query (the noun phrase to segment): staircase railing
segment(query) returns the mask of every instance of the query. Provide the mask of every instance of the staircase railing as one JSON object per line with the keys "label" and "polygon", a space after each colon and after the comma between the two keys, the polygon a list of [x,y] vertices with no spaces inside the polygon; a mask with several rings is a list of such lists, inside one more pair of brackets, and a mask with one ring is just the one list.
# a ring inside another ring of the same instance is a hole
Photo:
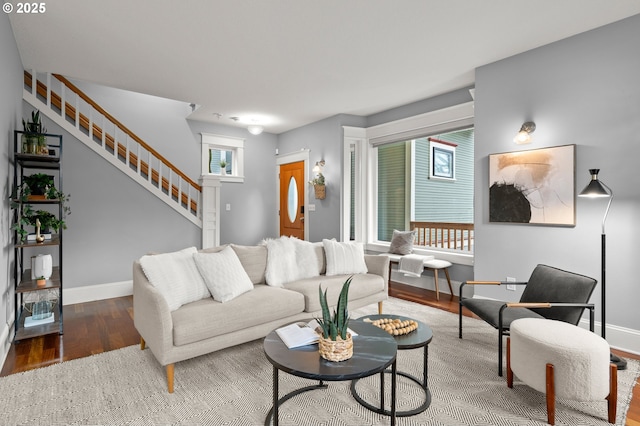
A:
{"label": "staircase railing", "polygon": [[62,124],[71,125],[92,141],[91,148],[100,147],[101,155],[110,159],[112,163],[128,174],[135,173],[138,181],[142,180],[156,189],[155,193],[175,209],[197,225],[202,226],[198,208],[201,203],[202,187],[186,175],[170,162],[63,76],[56,74],[46,74],[46,83],[37,78],[34,79],[32,73],[24,71],[25,90],[38,100],[43,103],[62,119]]}

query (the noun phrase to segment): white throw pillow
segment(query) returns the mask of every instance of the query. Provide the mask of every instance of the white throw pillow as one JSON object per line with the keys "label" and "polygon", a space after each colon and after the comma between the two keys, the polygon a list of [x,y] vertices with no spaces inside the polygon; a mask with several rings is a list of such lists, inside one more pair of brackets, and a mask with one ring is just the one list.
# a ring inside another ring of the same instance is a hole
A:
{"label": "white throw pillow", "polygon": [[320,276],[320,271],[318,257],[314,244],[310,242],[291,237],[295,247],[296,271],[295,278],[296,280],[314,277]]}
{"label": "white throw pillow", "polygon": [[228,246],[218,253],[197,253],[193,255],[196,265],[202,276],[207,287],[216,301],[223,302],[229,301],[240,295],[253,289],[253,284],[232,247]]}
{"label": "white throw pillow", "polygon": [[175,252],[141,256],[140,264],[148,280],[162,295],[168,304],[170,311],[174,311],[184,304],[196,301],[211,296],[193,260],[193,256],[197,251],[195,246]]}
{"label": "white throw pillow", "polygon": [[316,251],[313,243],[293,237],[282,236],[276,239],[270,239],[265,241],[267,248],[267,264],[265,276],[268,285],[282,287],[284,284],[301,279],[314,277],[320,275],[318,255]]}
{"label": "white throw pillow", "polygon": [[334,240],[323,239],[323,245],[325,250],[326,260],[326,276],[336,275],[364,273],[368,272],[364,259],[364,251],[362,243],[352,242],[337,242]]}
{"label": "white throw pillow", "polygon": [[265,275],[266,283],[271,286],[280,287],[284,284],[295,280],[297,273],[295,250],[294,242],[289,237],[281,237],[279,238],[266,240],[267,252],[267,265]]}

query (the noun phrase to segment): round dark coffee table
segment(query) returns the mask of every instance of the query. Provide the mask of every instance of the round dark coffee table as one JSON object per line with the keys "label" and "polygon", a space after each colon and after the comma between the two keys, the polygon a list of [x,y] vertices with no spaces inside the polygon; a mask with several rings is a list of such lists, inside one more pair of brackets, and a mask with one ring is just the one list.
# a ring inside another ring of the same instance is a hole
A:
{"label": "round dark coffee table", "polygon": [[[405,411],[398,411],[394,414],[399,417],[403,417],[415,415],[424,411],[430,406],[431,400],[431,395],[428,385],[428,346],[434,336],[429,326],[417,320],[403,316],[390,314],[383,314],[381,315],[370,315],[359,318],[351,322],[352,325],[362,322],[366,319],[373,321],[386,318],[405,320],[415,320],[418,324],[418,328],[412,332],[405,335],[392,336],[397,343],[399,350],[403,350],[414,349],[422,347],[424,349],[423,362],[423,376],[421,380],[405,372],[399,371],[396,374],[407,378],[415,382],[424,390],[425,396],[424,402],[418,407],[414,409]],[[356,386],[358,379],[352,381],[351,387],[351,391],[354,397],[360,404],[369,409],[380,413],[389,415],[391,411],[384,409],[384,402],[380,407],[376,407],[366,401],[357,393]],[[384,387],[384,371],[380,373],[381,387]]]}
{"label": "round dark coffee table", "polygon": [[[279,405],[296,395],[311,390],[328,387],[323,381],[341,381],[357,379],[367,377],[384,371],[391,366],[392,381],[391,398],[391,409],[388,414],[391,418],[391,424],[395,426],[396,373],[396,364],[397,344],[394,338],[384,331],[370,324],[360,321],[350,321],[349,327],[359,335],[353,337],[353,357],[348,360],[339,362],[330,362],[320,357],[317,344],[290,349],[284,344],[275,331],[270,332],[264,340],[264,351],[267,359],[273,366],[273,406],[265,420],[265,425],[270,425],[273,418],[273,425],[278,425],[278,413]],[[300,377],[319,381],[318,385],[312,385],[295,390],[280,398],[278,394],[278,378],[279,370]],[[384,399],[384,388],[381,387],[381,399]]]}

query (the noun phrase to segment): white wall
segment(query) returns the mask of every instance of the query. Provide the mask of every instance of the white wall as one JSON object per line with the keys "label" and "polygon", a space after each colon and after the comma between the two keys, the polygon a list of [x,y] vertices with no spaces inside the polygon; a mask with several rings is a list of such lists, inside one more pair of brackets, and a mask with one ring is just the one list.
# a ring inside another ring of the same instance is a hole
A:
{"label": "white wall", "polygon": [[[638,189],[637,162],[640,157],[640,56],[637,42],[640,38],[640,15],[476,69],[475,112],[475,197],[475,279],[504,279],[509,276],[526,281],[536,264],[543,263],[591,276],[600,280],[600,244],[601,222],[607,202],[578,198],[576,205],[576,227],[554,227],[488,223],[488,154],[571,144],[577,144],[576,179],[576,192],[580,192],[589,181],[588,168],[601,168],[600,176],[616,193],[607,222],[607,324],[615,331],[615,327],[640,330],[640,318],[637,313],[637,302],[640,298],[640,288],[636,278],[637,244],[640,239],[640,193]],[[524,147],[515,145],[512,140],[522,123],[532,119],[537,125],[532,144]],[[487,297],[515,300],[520,294],[494,288],[476,289],[476,294]],[[599,316],[600,292],[599,285],[591,299],[596,305],[596,320]],[[624,348],[625,342],[615,342]]]}

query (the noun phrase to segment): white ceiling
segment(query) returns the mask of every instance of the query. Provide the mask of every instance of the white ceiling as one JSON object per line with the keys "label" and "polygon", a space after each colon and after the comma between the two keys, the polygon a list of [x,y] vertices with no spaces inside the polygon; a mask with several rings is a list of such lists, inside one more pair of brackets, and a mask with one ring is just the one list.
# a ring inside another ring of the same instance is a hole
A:
{"label": "white ceiling", "polygon": [[58,0],[47,2],[44,14],[9,14],[24,68],[60,73],[68,77],[201,105],[191,118],[237,126],[229,117],[254,117],[262,122],[266,131],[275,134],[341,113],[364,116],[475,84],[474,68],[640,13],[640,0],[229,0]]}

